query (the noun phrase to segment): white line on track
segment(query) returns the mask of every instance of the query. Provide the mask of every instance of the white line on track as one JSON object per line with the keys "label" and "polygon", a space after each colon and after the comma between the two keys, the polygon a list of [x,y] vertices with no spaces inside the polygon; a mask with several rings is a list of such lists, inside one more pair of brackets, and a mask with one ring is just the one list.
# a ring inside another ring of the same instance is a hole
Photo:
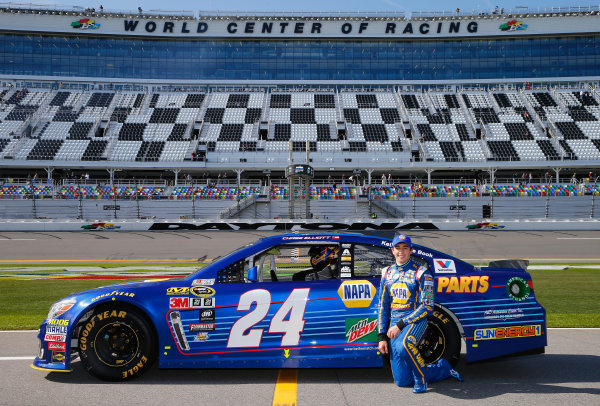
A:
{"label": "white line on track", "polygon": [[16,356],[14,357],[0,357],[0,361],[4,361],[21,360],[28,360],[32,361],[35,357],[36,356]]}
{"label": "white line on track", "polygon": [[600,237],[558,237],[555,239],[560,240],[600,240]]}
{"label": "white line on track", "polygon": [[37,239],[0,239],[0,241],[34,241]]}
{"label": "white line on track", "polygon": [[25,333],[38,332],[38,330],[0,330],[0,333]]}

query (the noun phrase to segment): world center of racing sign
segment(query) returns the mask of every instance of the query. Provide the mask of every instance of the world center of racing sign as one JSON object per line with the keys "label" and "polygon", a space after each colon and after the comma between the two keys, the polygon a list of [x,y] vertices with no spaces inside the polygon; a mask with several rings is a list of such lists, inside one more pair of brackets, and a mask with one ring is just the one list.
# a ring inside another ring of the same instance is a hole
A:
{"label": "world center of racing sign", "polygon": [[516,19],[510,17],[489,19],[476,16],[456,18],[448,16],[442,20],[431,18],[406,19],[384,16],[384,21],[366,18],[290,17],[286,18],[262,16],[232,17],[201,16],[196,19],[166,16],[156,17],[152,16],[96,14],[65,15],[14,13],[0,11],[0,31],[47,32],[76,33],[80,35],[99,35],[164,37],[213,38],[221,39],[236,38],[271,39],[275,38],[336,39],[356,38],[405,39],[494,37],[543,35],[565,33],[598,33],[600,25],[600,15],[590,15],[564,16],[553,18],[550,25],[548,18],[529,16]]}

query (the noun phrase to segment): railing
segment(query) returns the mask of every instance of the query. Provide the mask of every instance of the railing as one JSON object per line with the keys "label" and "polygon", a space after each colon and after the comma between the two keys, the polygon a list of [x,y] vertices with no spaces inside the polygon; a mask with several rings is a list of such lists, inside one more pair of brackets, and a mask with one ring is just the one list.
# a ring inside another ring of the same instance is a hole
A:
{"label": "railing", "polygon": [[256,203],[256,195],[251,195],[239,200],[235,203],[226,209],[221,211],[218,215],[218,218],[225,219],[232,218],[240,213],[245,209]]}
{"label": "railing", "polygon": [[[274,200],[265,205],[255,206],[254,210],[241,211],[255,202],[255,196],[240,200],[240,211],[236,202],[232,205],[232,200],[204,200],[194,199],[180,200],[162,199],[151,196],[147,197],[136,194],[127,198],[111,195],[103,199],[86,199],[81,196],[67,199],[56,199],[29,194],[21,199],[2,199],[0,206],[0,219],[11,220],[43,219],[60,221],[69,220],[82,220],[89,223],[110,222],[117,220],[151,220],[202,219],[215,220],[240,214],[239,218],[264,219],[279,217],[277,207],[287,207],[288,200]],[[600,213],[595,207],[595,201],[599,195],[571,196],[553,196],[499,197],[490,194],[477,197],[419,197],[414,196],[395,200],[372,199],[371,203],[385,212],[379,219],[388,218],[482,221],[500,222],[519,220],[532,221],[544,219],[561,220],[600,220]],[[370,203],[363,199],[349,200],[311,200],[311,211],[315,217],[335,220],[349,218],[368,218],[366,207]],[[354,215],[349,215],[348,206],[355,207]],[[485,214],[486,205],[491,214]]]}
{"label": "railing", "polygon": [[453,11],[416,11],[410,13],[410,19],[417,17],[466,17],[489,16],[498,16],[523,15],[542,14],[546,17],[550,17],[554,14],[561,15],[565,13],[582,13],[599,12],[600,6],[590,6],[549,7],[539,7],[517,6],[513,9],[495,8],[490,8],[489,11],[481,8],[466,10],[457,9]]}
{"label": "railing", "polygon": [[370,202],[375,206],[379,208],[385,212],[391,217],[397,218],[401,218],[404,217],[404,213],[400,210],[394,207],[390,204],[385,201],[385,200],[369,198]]}
{"label": "railing", "polygon": [[327,18],[338,19],[351,18],[362,19],[369,18],[405,19],[405,12],[401,11],[349,11],[345,12],[339,11],[326,12],[304,11],[270,11],[266,12],[258,11],[229,11],[225,10],[221,11],[205,10],[200,10],[198,15],[202,18],[233,18],[240,19],[244,18],[251,19],[259,17],[308,19],[319,18]]}

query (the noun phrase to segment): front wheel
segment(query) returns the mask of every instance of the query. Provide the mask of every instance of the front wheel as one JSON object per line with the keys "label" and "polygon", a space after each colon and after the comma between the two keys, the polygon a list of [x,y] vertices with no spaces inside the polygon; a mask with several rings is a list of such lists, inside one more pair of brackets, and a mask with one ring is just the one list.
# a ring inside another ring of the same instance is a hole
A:
{"label": "front wheel", "polygon": [[91,374],[101,379],[112,381],[127,380],[139,376],[149,369],[155,361],[157,352],[155,335],[145,318],[139,313],[129,308],[118,306],[110,306],[96,309],[91,317],[83,325],[79,335],[79,353],[83,367]]}
{"label": "front wheel", "polygon": [[428,319],[428,327],[424,335],[419,344],[419,349],[422,356],[427,364],[437,362],[440,358],[444,358],[449,361],[452,366],[456,365],[460,359],[461,343],[461,338],[458,329],[453,321],[444,313],[436,309]]}

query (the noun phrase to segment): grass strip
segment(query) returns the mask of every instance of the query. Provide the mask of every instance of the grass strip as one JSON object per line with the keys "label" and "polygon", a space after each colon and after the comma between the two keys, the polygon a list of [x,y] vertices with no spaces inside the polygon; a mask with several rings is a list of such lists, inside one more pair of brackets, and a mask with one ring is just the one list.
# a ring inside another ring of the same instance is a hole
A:
{"label": "grass strip", "polygon": [[[538,270],[530,271],[534,284],[534,290],[538,301],[546,308],[548,327],[600,327],[600,303],[597,299],[597,293],[600,289],[600,270],[571,268],[567,270]],[[101,280],[64,280],[46,279],[34,280],[0,279],[0,330],[25,329],[37,329],[46,316],[52,303],[72,293],[97,287],[111,285],[113,281]]]}
{"label": "grass strip", "polygon": [[545,307],[547,314],[547,327],[600,327],[600,302],[597,295],[600,288],[600,270],[571,268],[566,270],[538,270],[530,271],[533,281],[535,294],[539,302]]}

